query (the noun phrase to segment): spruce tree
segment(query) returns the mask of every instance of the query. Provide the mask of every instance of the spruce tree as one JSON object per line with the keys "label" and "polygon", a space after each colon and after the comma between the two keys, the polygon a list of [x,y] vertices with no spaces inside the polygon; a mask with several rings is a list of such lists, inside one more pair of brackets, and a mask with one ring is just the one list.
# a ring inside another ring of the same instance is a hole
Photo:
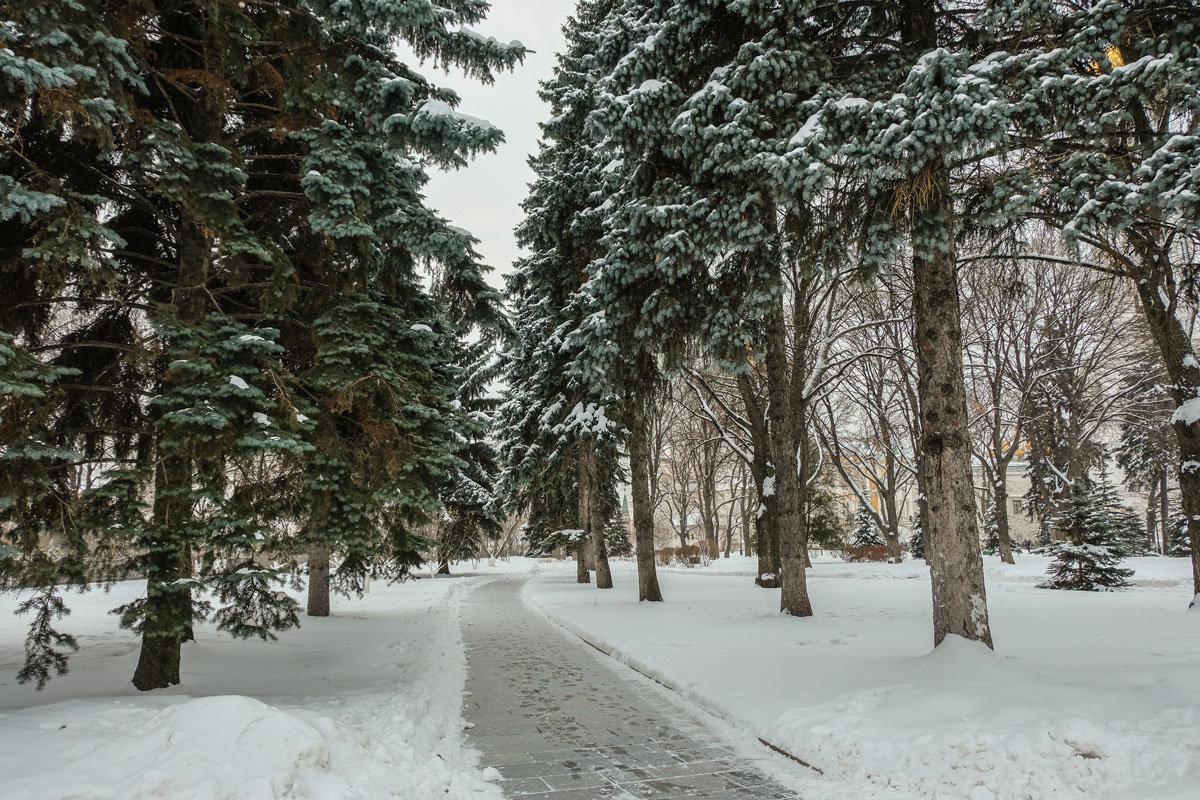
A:
{"label": "spruce tree", "polygon": [[1107,591],[1128,586],[1128,579],[1134,571],[1118,566],[1124,555],[1120,549],[1118,522],[1107,505],[1102,491],[1081,481],[1071,485],[1066,497],[1061,502],[1055,514],[1054,528],[1064,533],[1065,539],[1050,544],[1050,552],[1055,556],[1047,570],[1047,579],[1039,588],[1090,591]]}
{"label": "spruce tree", "polygon": [[911,519],[911,533],[909,542],[910,552],[913,558],[926,559],[923,528],[921,521],[920,515],[914,515]]}
{"label": "spruce tree", "polygon": [[857,548],[883,546],[884,541],[877,528],[874,517],[870,512],[861,509],[856,512],[850,535],[852,546]]}
{"label": "spruce tree", "polygon": [[[297,623],[294,602],[269,587],[286,576],[271,555],[317,544],[338,551],[350,582],[376,559],[392,574],[402,574],[421,547],[412,530],[438,508],[440,490],[466,462],[459,442],[479,436],[483,422],[453,402],[462,373],[453,340],[499,320],[498,295],[486,287],[469,235],[450,227],[422,204],[423,162],[455,167],[501,140],[499,131],[453,110],[458,100],[400,61],[393,46],[403,38],[416,53],[489,81],[493,70],[515,65],[524,48],[483,38],[465,28],[482,20],[486,6],[468,3],[434,16],[393,1],[363,9],[336,2],[229,5],[215,16],[190,3],[156,2],[119,19],[120,42],[101,9],[61,2],[13,15],[24,26],[4,53],[51,84],[17,80],[15,61],[3,70],[19,84],[10,119],[30,138],[52,144],[58,126],[59,151],[30,171],[13,160],[15,137],[5,136],[3,224],[18,226],[2,264],[35,290],[20,307],[42,310],[39,317],[4,319],[3,329],[20,348],[33,343],[53,310],[73,320],[48,377],[64,391],[19,392],[45,401],[24,417],[57,446],[38,458],[64,463],[71,448],[108,470],[81,499],[88,551],[71,568],[76,580],[111,579],[133,569],[148,575],[147,597],[122,608],[122,623],[143,632],[143,649],[134,683],[141,689],[178,683],[180,644],[210,609],[193,591],[210,590],[217,624],[239,636],[267,636]],[[60,468],[37,503],[63,502],[73,474]],[[41,262],[75,270],[50,280],[34,277],[28,266]],[[46,88],[57,93],[55,120],[48,123]],[[63,201],[34,194],[38,186],[56,187]],[[85,348],[127,357],[79,358]],[[132,556],[105,573],[113,551]],[[137,500],[149,491],[154,503],[141,514]],[[300,539],[289,533],[285,520],[300,521]],[[35,545],[21,560],[43,560]],[[424,266],[437,272],[426,289]]]}
{"label": "spruce tree", "polygon": [[[1169,393],[1176,410],[1170,422],[1178,449],[1177,473],[1185,516],[1200,519],[1200,413],[1200,365],[1187,326],[1195,285],[1187,250],[1176,243],[1193,235],[1200,218],[1196,178],[1200,157],[1194,133],[1200,102],[1195,88],[1200,80],[1197,15],[1193,3],[1165,0],[1128,4],[1106,0],[1082,6],[1055,6],[1052,36],[1037,71],[1037,90],[1023,99],[1030,113],[1024,124],[1029,136],[1038,140],[1034,170],[1041,183],[1014,193],[1020,202],[1060,224],[1068,241],[1095,255],[1101,266],[1131,278],[1151,337],[1169,378]],[[1194,590],[1200,592],[1200,537],[1191,536]]]}
{"label": "spruce tree", "polygon": [[[543,124],[539,153],[530,161],[538,175],[523,206],[527,215],[517,230],[519,241],[531,250],[508,281],[508,298],[514,309],[515,334],[505,356],[510,395],[499,411],[504,463],[503,492],[517,509],[529,511],[533,538],[548,537],[561,530],[585,530],[598,561],[597,585],[608,586],[604,525],[606,496],[614,497],[619,473],[614,449],[624,434],[615,369],[595,369],[582,352],[589,344],[574,333],[582,326],[604,327],[604,317],[584,285],[588,264],[598,253],[599,233],[593,207],[601,203],[597,192],[619,179],[598,160],[583,131],[584,121],[595,102],[594,87],[598,65],[615,52],[604,53],[595,28],[603,21],[612,2],[583,3],[565,28],[566,46],[552,78],[542,84],[540,95],[551,107],[552,117]],[[582,536],[571,541],[582,565],[585,546]]]}

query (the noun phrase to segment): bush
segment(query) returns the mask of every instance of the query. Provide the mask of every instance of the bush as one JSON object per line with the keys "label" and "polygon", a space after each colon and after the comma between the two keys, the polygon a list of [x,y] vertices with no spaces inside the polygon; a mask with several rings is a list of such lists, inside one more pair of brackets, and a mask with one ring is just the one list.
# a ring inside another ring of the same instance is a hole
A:
{"label": "bush", "polygon": [[847,547],[843,552],[847,561],[852,562],[886,562],[888,559],[888,550],[886,545],[869,545],[871,546]]}
{"label": "bush", "polygon": [[697,544],[687,545],[678,548],[670,547],[661,548],[655,551],[656,563],[661,566],[679,565],[690,566],[705,565],[719,557],[720,549],[717,543],[709,540],[701,540]]}

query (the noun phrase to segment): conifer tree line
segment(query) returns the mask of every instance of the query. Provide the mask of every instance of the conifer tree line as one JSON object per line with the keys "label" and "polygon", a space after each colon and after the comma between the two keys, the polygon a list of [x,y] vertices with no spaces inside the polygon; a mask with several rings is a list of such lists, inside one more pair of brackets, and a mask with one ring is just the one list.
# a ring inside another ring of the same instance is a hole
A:
{"label": "conifer tree line", "polygon": [[[570,515],[575,496],[607,491],[623,478],[614,450],[628,456],[641,600],[662,599],[653,570],[653,412],[668,387],[679,386],[753,475],[760,575],[782,580],[781,611],[801,617],[820,611],[804,577],[819,475],[860,462],[874,485],[916,484],[919,542],[931,571],[935,644],[951,633],[991,644],[980,550],[980,519],[996,532],[998,552],[1012,560],[1003,475],[1016,459],[1030,462],[1030,504],[1054,537],[1087,550],[1082,508],[1101,505],[1105,434],[1119,428],[1118,457],[1135,488],[1176,484],[1196,589],[1200,588],[1200,488],[1200,368],[1192,338],[1200,222],[1200,8],[1189,0],[1062,3],[892,1],[582,0],[565,30],[567,44],[542,95],[551,107],[519,236],[530,251],[508,283],[517,334],[506,359],[510,396],[500,410],[505,495],[531,514],[531,531],[598,533]],[[899,511],[863,505],[863,533],[876,529],[891,546]],[[872,456],[847,430],[869,428]]]}
{"label": "conifer tree line", "polygon": [[65,669],[72,649],[64,592],[137,576],[147,582],[144,597],[119,609],[119,624],[140,634],[142,650],[132,682],[142,691],[179,683],[182,648],[197,621],[208,619],[235,636],[269,638],[298,624],[302,608],[281,589],[308,565],[310,614],[328,614],[328,591],[357,591],[369,574],[398,578],[420,559],[423,526],[431,519],[478,534],[499,522],[492,486],[498,463],[488,435],[497,347],[510,328],[469,234],[447,224],[422,199],[428,168],[457,168],[503,139],[500,131],[454,110],[459,98],[423,75],[417,62],[457,69],[484,83],[523,60],[524,46],[497,42],[473,31],[489,8],[482,0],[419,2],[340,0],[8,0],[0,3],[0,441],[0,589],[19,589],[31,624],[21,679],[42,684]]}

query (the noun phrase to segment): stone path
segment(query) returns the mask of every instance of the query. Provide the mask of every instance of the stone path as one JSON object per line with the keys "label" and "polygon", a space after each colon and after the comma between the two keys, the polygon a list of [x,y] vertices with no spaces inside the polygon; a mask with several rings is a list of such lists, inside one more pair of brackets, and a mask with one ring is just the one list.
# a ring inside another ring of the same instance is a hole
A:
{"label": "stone path", "polygon": [[664,800],[671,798],[797,798],[755,769],[733,749],[718,743],[696,716],[659,695],[642,680],[573,637],[568,637],[525,605],[520,596],[523,580],[502,578],[473,590],[463,604],[463,635],[468,661],[465,710],[470,744],[482,752],[482,765],[496,767],[506,779],[500,784],[508,797],[530,797],[534,800]]}

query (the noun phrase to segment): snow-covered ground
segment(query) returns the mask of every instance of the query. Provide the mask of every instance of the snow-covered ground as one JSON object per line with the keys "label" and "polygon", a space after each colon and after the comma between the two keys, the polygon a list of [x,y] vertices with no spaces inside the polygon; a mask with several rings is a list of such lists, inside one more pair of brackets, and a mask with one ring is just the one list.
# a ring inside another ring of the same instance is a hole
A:
{"label": "snow-covered ground", "polygon": [[842,800],[875,798],[1195,800],[1200,790],[1200,613],[1186,611],[1190,576],[1184,559],[1136,559],[1135,588],[1110,595],[1037,590],[1046,560],[1025,555],[1015,567],[986,562],[996,653],[958,639],[931,653],[930,598],[925,565],[850,564],[820,559],[810,575],[816,617],[800,620],[777,614],[777,593],[752,586],[753,560],[734,558],[704,568],[659,570],[667,603],[637,604],[634,565],[615,561],[615,591],[575,584],[573,564],[527,561],[458,567],[469,576],[374,586],[363,600],[334,599],[334,617],[310,620],[273,643],[235,641],[204,626],[185,648],[183,686],[140,695],[128,684],[137,656],[137,638],[118,630],[109,610],[139,593],[137,582],[70,598],[74,613],[62,625],[81,640],[69,674],[40,692],[15,682],[24,636],[24,620],[10,615],[17,598],[0,594],[0,800],[191,800],[500,798],[499,787],[487,781],[462,736],[461,698],[465,666],[459,628],[459,602],[466,591],[496,572],[535,572],[525,597],[561,623],[711,712],[822,769],[805,796]]}
{"label": "snow-covered ground", "polygon": [[1135,588],[1109,595],[1036,589],[1046,567],[1045,558],[1021,556],[1016,567],[987,559],[988,590],[996,652],[957,638],[932,652],[930,591],[924,563],[854,565],[820,559],[809,576],[816,617],[798,620],[777,614],[778,592],[754,588],[752,559],[719,560],[707,568],[659,570],[666,603],[638,605],[632,564],[616,564],[613,592],[576,585],[571,574],[547,574],[530,581],[525,597],[573,631],[716,714],[822,769],[813,796],[945,798],[1179,800],[1200,798],[1200,613],[1185,611],[1190,597],[1189,563],[1182,559],[1133,559]]}
{"label": "snow-covered ground", "polygon": [[[487,577],[415,580],[391,586],[375,582],[363,600],[334,598],[331,618],[303,618],[301,630],[282,633],[277,642],[237,641],[206,626],[197,629],[197,642],[185,644],[182,686],[139,695],[129,683],[137,658],[138,639],[119,628],[109,610],[139,594],[144,585],[133,582],[118,585],[111,594],[97,592],[68,597],[73,612],[60,627],[76,634],[82,649],[72,658],[69,675],[54,679],[43,692],[15,683],[22,656],[25,620],[11,615],[17,598],[0,594],[0,797],[4,800],[302,800],[381,800],[385,798],[500,798],[498,786],[485,781],[472,752],[463,745],[461,703],[465,666],[459,628],[459,602],[465,591]],[[529,564],[515,563],[499,569],[527,569]]]}

